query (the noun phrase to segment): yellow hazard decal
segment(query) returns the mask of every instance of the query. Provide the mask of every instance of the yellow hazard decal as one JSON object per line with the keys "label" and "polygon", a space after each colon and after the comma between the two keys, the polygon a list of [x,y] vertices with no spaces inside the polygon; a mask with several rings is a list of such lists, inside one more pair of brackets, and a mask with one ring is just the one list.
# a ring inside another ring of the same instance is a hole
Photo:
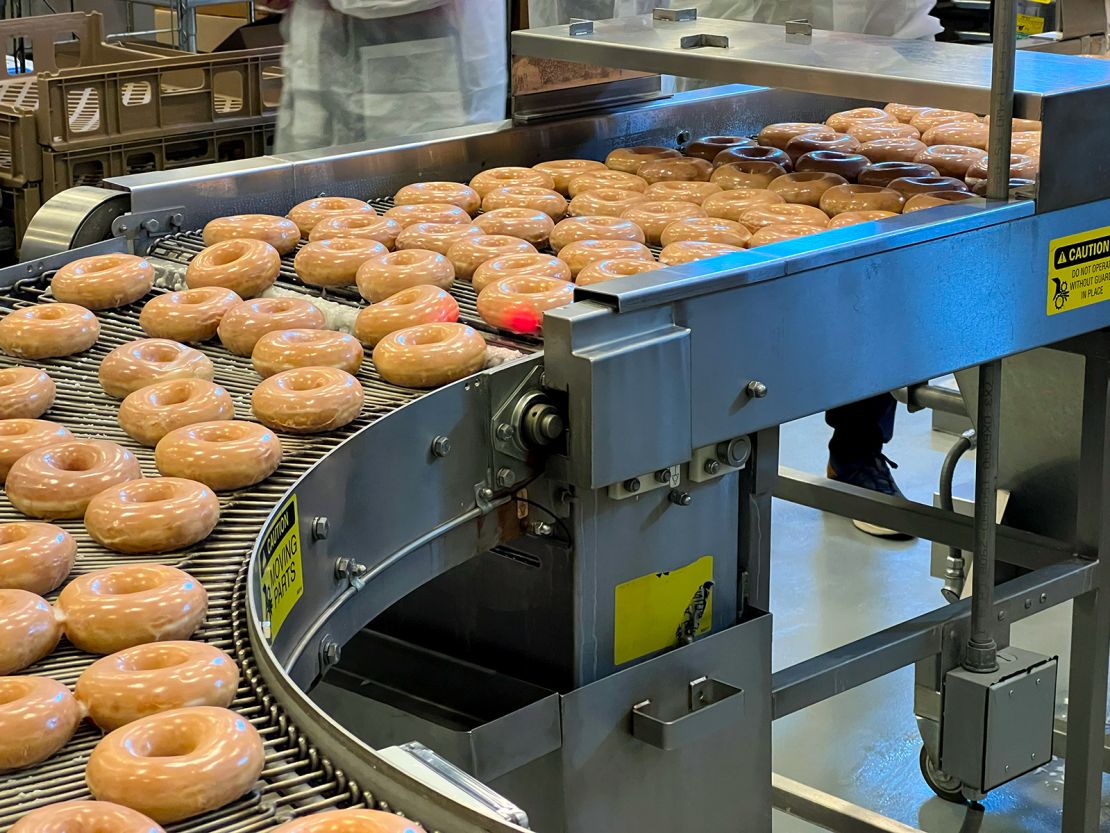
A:
{"label": "yellow hazard decal", "polygon": [[1052,240],[1049,249],[1049,264],[1047,288],[1047,314],[1051,315],[1076,309],[1106,300],[1110,295],[1110,227],[1104,227]]}
{"label": "yellow hazard decal", "polygon": [[615,589],[614,665],[620,665],[670,647],[681,645],[710,630],[712,618],[713,558],[707,555],[679,569],[648,574],[618,585]]}
{"label": "yellow hazard decal", "polygon": [[269,620],[271,638],[276,637],[283,623],[304,591],[299,520],[296,495],[292,495],[284,504],[263,533],[260,551],[261,583],[263,620]]}
{"label": "yellow hazard decal", "polygon": [[1043,33],[1045,29],[1045,22],[1044,18],[1037,16],[1018,13],[1017,18],[1017,30],[1019,34],[1030,35],[1035,35]]}

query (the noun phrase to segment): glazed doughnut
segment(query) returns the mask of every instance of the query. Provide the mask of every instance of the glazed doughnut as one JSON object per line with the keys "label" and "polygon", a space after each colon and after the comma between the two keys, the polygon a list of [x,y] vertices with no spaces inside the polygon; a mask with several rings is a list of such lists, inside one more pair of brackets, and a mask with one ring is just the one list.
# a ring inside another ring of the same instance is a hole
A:
{"label": "glazed doughnut", "polygon": [[43,761],[55,754],[70,740],[82,718],[81,708],[66,686],[52,679],[36,676],[0,677],[0,774],[20,769]]}
{"label": "glazed doughnut", "polygon": [[[1017,189],[1034,185],[1035,181],[1031,179],[1015,178],[1010,178],[1008,186],[1008,190],[1012,192]],[[983,179],[976,182],[972,189],[972,193],[978,196],[986,196],[987,184],[987,179]]]}
{"label": "glazed doughnut", "polygon": [[643,243],[646,237],[640,227],[630,220],[607,216],[585,216],[563,220],[555,227],[550,236],[550,246],[557,254],[565,245],[582,240],[592,240],[609,239],[630,240]]}
{"label": "glazed doughnut", "polygon": [[646,245],[635,241],[607,239],[609,240],[584,240],[571,243],[564,247],[558,255],[570,269],[572,276],[576,277],[580,271],[590,264],[602,260],[620,258],[631,258],[654,261],[654,257]]}
{"label": "glazed doughnut", "polygon": [[[437,322],[453,322],[458,320],[459,310],[457,301],[442,288],[428,285],[420,285],[404,289],[385,299],[361,310],[356,318],[353,331],[357,340],[372,347],[392,332],[419,324]],[[515,257],[527,257],[527,255],[515,255]]]}
{"label": "glazed doughnut", "polygon": [[614,258],[605,260],[596,261],[583,268],[578,274],[575,282],[577,286],[586,286],[597,283],[659,269],[663,266],[657,262],[633,258]]}
{"label": "glazed doughnut", "polygon": [[136,645],[159,641],[187,639],[199,628],[207,613],[207,594],[203,585],[191,575],[173,566],[150,563],[132,563],[95,571],[74,578],[59,594],[56,606],[62,617],[67,638],[79,649],[93,654],[109,654]]}
{"label": "glazed doughnut", "polygon": [[775,163],[764,161],[731,162],[716,168],[710,179],[711,184],[718,184],[723,190],[746,189],[757,189],[766,188],[768,184],[776,178],[785,174],[787,169]]}
{"label": "glazed doughnut", "polygon": [[738,222],[742,214],[751,207],[757,205],[766,205],[781,204],[785,202],[781,195],[767,190],[749,189],[726,191],[708,198],[704,201],[702,207],[710,217]]}
{"label": "glazed doughnut", "polygon": [[665,227],[661,236],[661,244],[665,247],[673,243],[685,241],[694,241],[718,243],[741,248],[745,247],[750,239],[751,233],[747,228],[738,222],[716,218],[688,218],[674,221]]}
{"label": "glazed doughnut", "polygon": [[261,423],[276,430],[294,434],[320,433],[337,429],[348,424],[360,415],[364,401],[364,392],[361,384],[355,377],[343,370],[332,367],[300,367],[280,372],[263,380],[254,390],[251,400],[253,414]]}
{"label": "glazed doughnut", "polygon": [[525,208],[545,213],[555,221],[562,219],[567,209],[567,201],[564,196],[555,190],[529,185],[516,185],[493,189],[486,194],[482,202],[482,210],[488,212],[503,208]]}
{"label": "glazed doughnut", "polygon": [[780,195],[786,203],[807,205],[815,207],[819,206],[823,194],[832,187],[847,184],[847,179],[834,173],[809,171],[807,172],[797,172],[779,177],[768,186],[768,191]]}
{"label": "glazed doughnut", "polygon": [[901,123],[897,121],[881,122],[865,122],[856,122],[849,126],[845,132],[862,143],[884,138],[920,139],[921,133],[911,125]]}
{"label": "glazed doughnut", "polygon": [[[1012,132],[1042,132],[1042,122],[1037,120],[1014,117],[1012,120]],[[989,126],[991,119],[990,114],[983,116],[983,123]]]}
{"label": "glazed doughnut", "polygon": [[567,195],[571,179],[582,173],[608,170],[604,164],[595,160],[579,159],[565,159],[542,162],[532,167],[552,177],[554,184],[554,189],[562,194]]}
{"label": "glazed doughnut", "polygon": [[827,131],[827,126],[819,123],[795,122],[774,123],[763,128],[757,136],[758,143],[763,146],[772,147],[783,150],[791,139],[798,135],[806,133]]}
{"label": "glazed doughnut", "polygon": [[675,181],[708,182],[714,166],[708,161],[695,157],[679,157],[681,158],[662,159],[643,163],[636,173],[651,185],[662,182]]}
{"label": "glazed doughnut", "polygon": [[668,201],[666,200],[688,202],[700,205],[706,197],[723,190],[721,185],[703,181],[690,181],[674,180],[672,181],[661,181],[651,184],[644,195],[648,200],[659,201]]}
{"label": "glazed doughnut", "polygon": [[[1027,154],[1011,153],[1010,160],[1009,178],[1035,179],[1038,169],[1037,160]],[[969,182],[987,178],[989,158],[984,157],[968,168],[965,179]]]}
{"label": "glazed doughnut", "polygon": [[799,224],[780,224],[765,226],[753,234],[749,247],[753,248],[820,233],[826,229],[821,227]]}
{"label": "glazed doughnut", "polygon": [[738,162],[769,162],[778,165],[788,171],[792,169],[792,159],[784,150],[760,145],[737,147],[725,150],[718,154],[713,163],[715,168]]}
{"label": "glazed doughnut", "polygon": [[966,191],[950,191],[939,191],[916,194],[908,199],[903,210],[904,214],[956,202],[961,202],[975,198],[976,196]]}
{"label": "glazed doughnut", "polygon": [[145,446],[152,447],[170,431],[190,424],[219,420],[234,419],[234,403],[226,390],[210,381],[195,378],[163,380],[139,389],[128,395],[120,405],[118,420],[121,427],[131,437]]}
{"label": "glazed doughnut", "polygon": [[896,179],[907,177],[926,177],[939,175],[936,169],[929,165],[922,163],[892,161],[871,164],[860,173],[858,180],[860,184],[873,185],[884,187]]}
{"label": "glazed doughnut", "polygon": [[588,191],[606,188],[611,188],[628,191],[634,191],[642,193],[648,186],[647,182],[640,177],[633,174],[612,170],[592,171],[576,175],[570,181],[568,188],[568,194],[571,198]]}
{"label": "glazed doughnut", "polygon": [[[431,285],[446,289],[451,287],[455,279],[455,268],[445,256],[433,251],[418,249],[403,249],[366,261],[355,276],[361,296],[370,302],[378,302],[405,288],[420,285]],[[474,237],[465,237],[455,243],[452,247],[469,241],[483,239],[485,234]]]}
{"label": "glazed doughnut", "polygon": [[943,124],[959,121],[978,121],[978,116],[969,112],[935,108],[926,108],[911,119],[910,123],[923,134],[933,127]]}
{"label": "glazed doughnut", "polygon": [[56,387],[50,376],[44,371],[28,367],[17,366],[0,369],[0,419],[35,419],[47,411],[55,403]]}
{"label": "glazed doughnut", "polygon": [[735,252],[744,251],[742,247],[719,243],[703,241],[687,241],[676,242],[664,247],[659,256],[659,262],[666,266],[673,266],[708,259]]}
{"label": "glazed doughnut", "polygon": [[81,673],[75,687],[75,695],[88,711],[88,715],[97,726],[107,732],[147,716],[187,706],[213,706],[226,708],[234,700],[239,680],[239,671],[232,658],[214,645],[184,640],[149,643],[130,647],[96,661]]}
{"label": "glazed doughnut", "polygon": [[308,329],[291,329],[268,332],[257,341],[251,355],[252,364],[259,375],[264,378],[289,369],[312,366],[317,367],[335,367],[352,374],[357,373],[363,361],[364,351],[356,338],[348,334],[330,330]]}
{"label": "glazed doughnut", "polygon": [[989,129],[986,124],[976,121],[957,121],[939,124],[931,128],[922,135],[921,139],[927,146],[942,145],[958,145],[986,150],[988,145],[989,135]]}
{"label": "glazed doughnut", "polygon": [[101,326],[91,311],[78,305],[58,303],[44,303],[15,310],[0,319],[0,350],[10,355],[31,359],[39,359],[67,356],[85,351],[95,344],[99,336]]}
{"label": "glazed doughnut", "polygon": [[403,228],[418,223],[443,223],[470,224],[471,219],[468,213],[454,204],[444,203],[422,203],[391,207],[385,212],[384,216],[395,221]]}
{"label": "glazed doughnut", "polygon": [[183,550],[205,539],[215,527],[221,510],[216,496],[206,485],[190,480],[168,477],[138,479],[107,489],[92,498],[85,513],[84,524],[90,536],[101,545],[113,551],[132,554],[160,553]]}
{"label": "glazed doughnut", "polygon": [[882,109],[871,107],[861,107],[835,113],[826,119],[826,124],[834,131],[846,134],[847,128],[855,124],[872,122],[883,123],[897,122],[896,116]]}
{"label": "glazed doughnut", "polygon": [[787,143],[785,150],[791,161],[795,163],[798,158],[814,151],[836,151],[844,153],[857,153],[861,145],[859,141],[850,135],[829,130],[807,133],[796,136]]}
{"label": "glazed doughnut", "polygon": [[394,205],[425,204],[429,203],[440,204],[452,204],[459,207],[470,215],[477,213],[481,206],[481,196],[471,187],[460,183],[445,181],[432,181],[411,184],[403,187],[394,195]]}
{"label": "glazed doughnut", "polygon": [[107,801],[73,800],[46,805],[26,814],[10,828],[9,833],[166,833],[163,829],[152,820],[133,810]]}
{"label": "glazed doughnut", "polygon": [[701,205],[679,201],[644,201],[629,208],[622,214],[622,218],[638,226],[649,243],[658,244],[663,230],[669,223],[679,219],[710,216],[706,204],[722,197],[731,192],[722,192],[706,198]]}
{"label": "glazed doughnut", "polygon": [[133,453],[110,440],[70,439],[33,450],[12,464],[5,482],[5,491],[12,504],[25,515],[50,520],[82,517],[91,498],[106,488],[143,476]]}
{"label": "glazed doughnut", "polygon": [[567,212],[569,216],[602,216],[619,217],[623,211],[632,206],[647,199],[643,192],[625,190],[614,188],[600,188],[580,193],[570,201]]}
{"label": "glazed doughnut", "polygon": [[243,214],[214,219],[205,225],[202,235],[205,247],[229,240],[242,239],[254,239],[264,241],[275,249],[281,255],[287,254],[295,249],[301,238],[301,233],[296,224],[287,218],[261,214]]}
{"label": "glazed doughnut", "polygon": [[638,174],[638,170],[641,165],[647,162],[670,158],[679,158],[683,155],[675,149],[656,146],[638,146],[634,147],[619,148],[612,151],[606,156],[605,164],[609,169],[631,174]]}
{"label": "glazed doughnut", "polygon": [[186,270],[185,278],[187,287],[191,289],[214,286],[232,290],[242,298],[253,298],[272,286],[280,271],[281,259],[276,249],[264,241],[252,239],[236,239],[217,243],[203,250],[193,258]]}
{"label": "glazed doughnut", "polygon": [[[270,833],[424,833],[423,827],[401,816],[380,811],[361,809],[347,809],[322,812],[288,822],[273,829]],[[12,833],[21,833],[13,829]]]}
{"label": "glazed doughnut", "polygon": [[967,190],[967,186],[963,181],[951,177],[935,176],[927,177],[906,177],[895,179],[888,183],[887,187],[909,196],[921,193],[954,190]]}
{"label": "glazed doughnut", "polygon": [[531,209],[507,207],[495,209],[484,213],[475,218],[475,224],[487,235],[504,235],[519,238],[538,248],[546,245],[550,235],[555,226],[554,220],[545,212]]}
{"label": "glazed doughnut", "polygon": [[91,793],[98,800],[119,803],[141,812],[160,823],[174,822],[225,806],[248,792],[254,785],[263,770],[265,753],[262,741],[256,729],[244,718],[225,708],[198,706],[170,710],[138,719],[109,733],[93,750],[87,765],[86,780]]}
{"label": "glazed doughnut", "polygon": [[188,342],[205,342],[215,337],[219,323],[225,313],[242,299],[232,290],[215,286],[209,286],[161,294],[153,298],[144,305],[139,317],[139,325],[149,337]]}
{"label": "glazed doughnut", "polygon": [[845,212],[868,211],[887,211],[899,214],[905,202],[905,195],[895,190],[879,186],[852,184],[844,184],[827,190],[820,199],[820,207],[830,218]]}
{"label": "glazed doughnut", "polygon": [[554,191],[555,185],[553,177],[543,171],[525,167],[513,166],[503,166],[489,169],[482,171],[473,177],[469,184],[483,199],[491,191],[503,187],[520,185],[537,187]]}
{"label": "glazed doughnut", "polygon": [[19,458],[31,451],[53,443],[72,438],[71,433],[63,426],[54,422],[30,418],[8,418],[0,420],[0,485],[4,482],[11,467]]}
{"label": "glazed doughnut", "polygon": [[530,334],[541,332],[544,311],[569,304],[573,301],[574,284],[553,278],[537,277],[515,277],[495,281],[484,288],[477,297],[477,309],[483,320],[496,328],[518,333]]}
{"label": "glazed doughnut", "polygon": [[723,150],[739,146],[744,147],[754,146],[757,142],[749,137],[735,136],[709,136],[692,141],[683,147],[683,151],[687,156],[699,158],[712,163],[717,155]]}
{"label": "glazed doughnut", "polygon": [[16,673],[32,665],[52,652],[60,640],[62,632],[61,623],[50,605],[38,595],[19,589],[0,589],[0,676]]}
{"label": "glazed doughnut", "polygon": [[478,293],[492,281],[510,277],[525,276],[550,277],[568,281],[572,279],[570,269],[564,261],[551,255],[523,253],[507,255],[491,259],[479,266],[472,277],[472,284]]}
{"label": "glazed doughnut", "polygon": [[870,164],[870,160],[861,154],[836,151],[813,151],[800,156],[795,165],[795,171],[804,172],[810,171],[834,173],[849,181],[855,180],[862,171]]}
{"label": "glazed doughnut", "polygon": [[77,550],[76,542],[68,532],[53,524],[29,522],[0,523],[0,589],[11,589],[22,590],[42,596],[57,588],[65,579],[72,569]]}
{"label": "glazed doughnut", "polygon": [[894,212],[879,210],[864,210],[862,211],[849,211],[838,214],[830,220],[828,228],[833,229],[846,227],[862,223],[875,221],[889,217],[896,216]]}
{"label": "glazed doughnut", "polygon": [[51,292],[58,302],[77,304],[91,310],[111,309],[133,303],[147,294],[153,286],[154,267],[144,258],[128,254],[107,254],[75,260],[61,267],[55,274],[51,282]]}
{"label": "glazed doughnut", "polygon": [[181,427],[167,433],[155,447],[155,463],[161,475],[196,480],[216,491],[228,491],[243,488],[265,480],[276,470],[282,459],[282,447],[279,439],[271,430],[251,422],[230,420],[198,423]]}
{"label": "glazed doughnut", "polygon": [[401,223],[388,217],[373,215],[361,212],[346,214],[340,214],[325,219],[316,224],[309,236],[310,242],[340,238],[350,238],[380,242],[386,249],[392,250],[402,229]]}
{"label": "glazed doughnut", "polygon": [[214,374],[214,366],[210,359],[198,350],[167,339],[138,339],[117,347],[106,355],[99,366],[98,377],[101,385],[108,395],[120,399],[139,389],[155,382],[171,379],[196,378],[211,380]]}
{"label": "glazed doughnut", "polygon": [[339,287],[355,285],[355,276],[360,266],[369,259],[387,254],[388,248],[378,241],[357,238],[341,237],[307,243],[300,249],[294,259],[294,268],[299,278],[307,285],[321,287]]}
{"label": "glazed doughnut", "polygon": [[[462,280],[470,280],[475,270],[485,261],[499,256],[516,253],[537,253],[536,247],[524,240],[506,235],[494,234],[487,234],[482,236],[460,240],[449,249],[447,257],[453,267],[456,278]],[[433,283],[427,280],[420,283]]]}
{"label": "glazed doughnut", "polygon": [[1041,134],[1037,132],[1028,131],[1030,132],[1017,132],[1012,134],[1011,139],[1011,152],[1028,154],[1035,151],[1039,154],[1041,143]]}
{"label": "glazed doughnut", "polygon": [[876,139],[865,143],[860,146],[858,152],[869,159],[872,163],[898,161],[907,162],[913,162],[916,156],[927,148],[926,144],[917,139]]}
{"label": "glazed doughnut", "polygon": [[324,315],[311,301],[301,298],[282,297],[278,298],[263,298],[241,302],[226,313],[219,325],[218,332],[221,343],[231,352],[241,356],[250,356],[258,340],[268,332],[290,329],[323,329],[326,323]]}
{"label": "glazed doughnut", "polygon": [[828,225],[828,216],[819,208],[804,204],[780,204],[778,205],[756,205],[744,212],[739,221],[754,233],[766,226],[788,224],[824,228]]}
{"label": "glazed doughnut", "polygon": [[396,250],[421,249],[445,255],[451,246],[460,239],[479,236],[485,234],[480,227],[472,224],[450,223],[415,223],[402,230],[396,240]]}
{"label": "glazed doughnut", "polygon": [[410,327],[390,333],[375,346],[372,359],[380,375],[389,383],[409,388],[431,388],[459,380],[480,370],[485,362],[486,344],[481,335],[468,325],[455,322],[438,322]]}
{"label": "glazed doughnut", "polygon": [[930,107],[892,103],[888,103],[883,109],[895,117],[900,122],[909,124],[916,116],[924,112],[934,109]]}
{"label": "glazed doughnut", "polygon": [[287,217],[299,227],[302,237],[307,237],[316,225],[322,220],[332,216],[354,212],[360,212],[372,215],[376,214],[376,210],[364,201],[352,198],[340,197],[320,197],[301,202],[290,210]]}

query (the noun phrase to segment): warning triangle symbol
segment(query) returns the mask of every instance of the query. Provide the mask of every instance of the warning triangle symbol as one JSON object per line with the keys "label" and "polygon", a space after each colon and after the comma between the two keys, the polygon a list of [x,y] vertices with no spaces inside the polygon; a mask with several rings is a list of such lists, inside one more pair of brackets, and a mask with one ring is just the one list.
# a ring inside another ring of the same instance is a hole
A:
{"label": "warning triangle symbol", "polygon": [[1057,253],[1055,266],[1059,268],[1067,265],[1067,258],[1065,252],[1063,248],[1057,250]]}

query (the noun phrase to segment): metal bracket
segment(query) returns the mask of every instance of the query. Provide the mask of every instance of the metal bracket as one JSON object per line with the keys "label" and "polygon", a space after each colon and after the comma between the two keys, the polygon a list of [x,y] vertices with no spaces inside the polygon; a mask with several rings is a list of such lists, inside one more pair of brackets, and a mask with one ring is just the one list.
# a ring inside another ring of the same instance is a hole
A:
{"label": "metal bracket", "polygon": [[622,500],[635,497],[657,489],[664,488],[673,489],[679,486],[681,481],[681,468],[679,464],[653,472],[633,477],[609,486],[607,491],[609,499],[616,500]]}
{"label": "metal bracket", "polygon": [[569,25],[569,35],[573,37],[592,35],[594,31],[594,21],[586,19],[571,18]]}
{"label": "metal bracket", "polygon": [[665,751],[677,749],[724,730],[728,726],[741,719],[744,713],[744,691],[726,683],[707,677],[702,677],[688,683],[688,712],[673,720],[664,720],[650,713],[652,700],[645,700],[632,707],[632,735],[642,742]]}
{"label": "metal bracket", "polygon": [[156,238],[179,232],[183,227],[185,220],[184,207],[179,206],[171,208],[145,212],[132,212],[116,218],[112,224],[113,236],[126,238],[133,243],[135,251],[142,254],[147,252]]}
{"label": "metal bracket", "polygon": [[652,13],[653,20],[671,22],[687,22],[697,20],[698,16],[698,11],[696,7],[690,7],[673,9],[656,7]]}
{"label": "metal bracket", "polygon": [[787,43],[806,44],[810,44],[812,41],[813,26],[808,19],[796,19],[786,21],[785,26],[785,39]]}
{"label": "metal bracket", "polygon": [[728,48],[730,44],[728,36],[716,34],[699,33],[694,35],[685,36],[680,39],[680,48],[685,49],[693,49],[707,47]]}
{"label": "metal bracket", "polygon": [[746,464],[751,452],[751,442],[747,436],[742,436],[732,440],[695,449],[688,467],[688,477],[692,482],[701,483],[741,470]]}

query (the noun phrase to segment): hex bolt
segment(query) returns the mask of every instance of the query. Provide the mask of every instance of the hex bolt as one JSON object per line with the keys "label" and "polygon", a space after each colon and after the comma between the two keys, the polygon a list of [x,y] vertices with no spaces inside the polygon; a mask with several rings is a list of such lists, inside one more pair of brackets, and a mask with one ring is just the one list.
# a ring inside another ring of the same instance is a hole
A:
{"label": "hex bolt", "polygon": [[656,483],[664,484],[669,483],[671,478],[671,471],[667,468],[658,470],[655,474]]}
{"label": "hex bolt", "polygon": [[343,557],[336,559],[335,568],[335,575],[337,579],[346,579],[351,573],[351,559]]}
{"label": "hex bolt", "polygon": [[170,218],[170,225],[177,227],[181,227],[184,222],[184,215],[181,213],[174,213]]}
{"label": "hex bolt", "polygon": [[768,392],[767,386],[763,383],[756,380],[751,380],[746,387],[746,391],[750,397],[757,399],[764,398]]}
{"label": "hex bolt", "polygon": [[641,482],[639,478],[635,477],[626,480],[623,485],[626,491],[633,493],[638,492],[641,488]]}
{"label": "hex bolt", "polygon": [[515,428],[510,424],[506,423],[502,423],[497,426],[495,434],[498,440],[505,441],[511,440],[515,434]]}
{"label": "hex bolt", "polygon": [[516,480],[516,474],[511,468],[503,467],[497,471],[496,480],[498,486],[504,488],[511,486]]}
{"label": "hex bolt", "polygon": [[442,458],[447,456],[451,451],[451,442],[448,436],[439,435],[434,438],[431,447],[432,452],[435,457]]}
{"label": "hex bolt", "polygon": [[1048,597],[1047,593],[1042,593],[1039,598],[1040,604],[1044,604],[1048,601]]}
{"label": "hex bolt", "polygon": [[161,223],[156,218],[152,218],[145,221],[141,224],[141,228],[150,233],[155,233],[159,231],[161,227]]}
{"label": "hex bolt", "polygon": [[1024,608],[1027,610],[1031,609],[1033,605],[1032,599],[1028,598],[1024,600]]}
{"label": "hex bolt", "polygon": [[327,538],[330,532],[330,525],[327,516],[317,516],[313,518],[311,526],[311,535],[314,540],[323,540]]}
{"label": "hex bolt", "polygon": [[529,532],[533,535],[539,537],[550,537],[554,531],[553,525],[544,521],[533,521],[529,527]]}
{"label": "hex bolt", "polygon": [[322,648],[322,657],[327,664],[332,665],[338,663],[341,657],[341,648],[337,642],[329,640],[325,642]]}
{"label": "hex bolt", "polygon": [[721,470],[721,465],[719,461],[715,459],[710,459],[705,461],[703,468],[705,474],[711,475],[715,475]]}
{"label": "hex bolt", "polygon": [[1004,621],[1007,617],[1006,610],[999,610],[997,616],[998,621]]}
{"label": "hex bolt", "polygon": [[692,502],[692,497],[688,492],[675,489],[670,491],[668,498],[671,503],[678,506],[689,506]]}

